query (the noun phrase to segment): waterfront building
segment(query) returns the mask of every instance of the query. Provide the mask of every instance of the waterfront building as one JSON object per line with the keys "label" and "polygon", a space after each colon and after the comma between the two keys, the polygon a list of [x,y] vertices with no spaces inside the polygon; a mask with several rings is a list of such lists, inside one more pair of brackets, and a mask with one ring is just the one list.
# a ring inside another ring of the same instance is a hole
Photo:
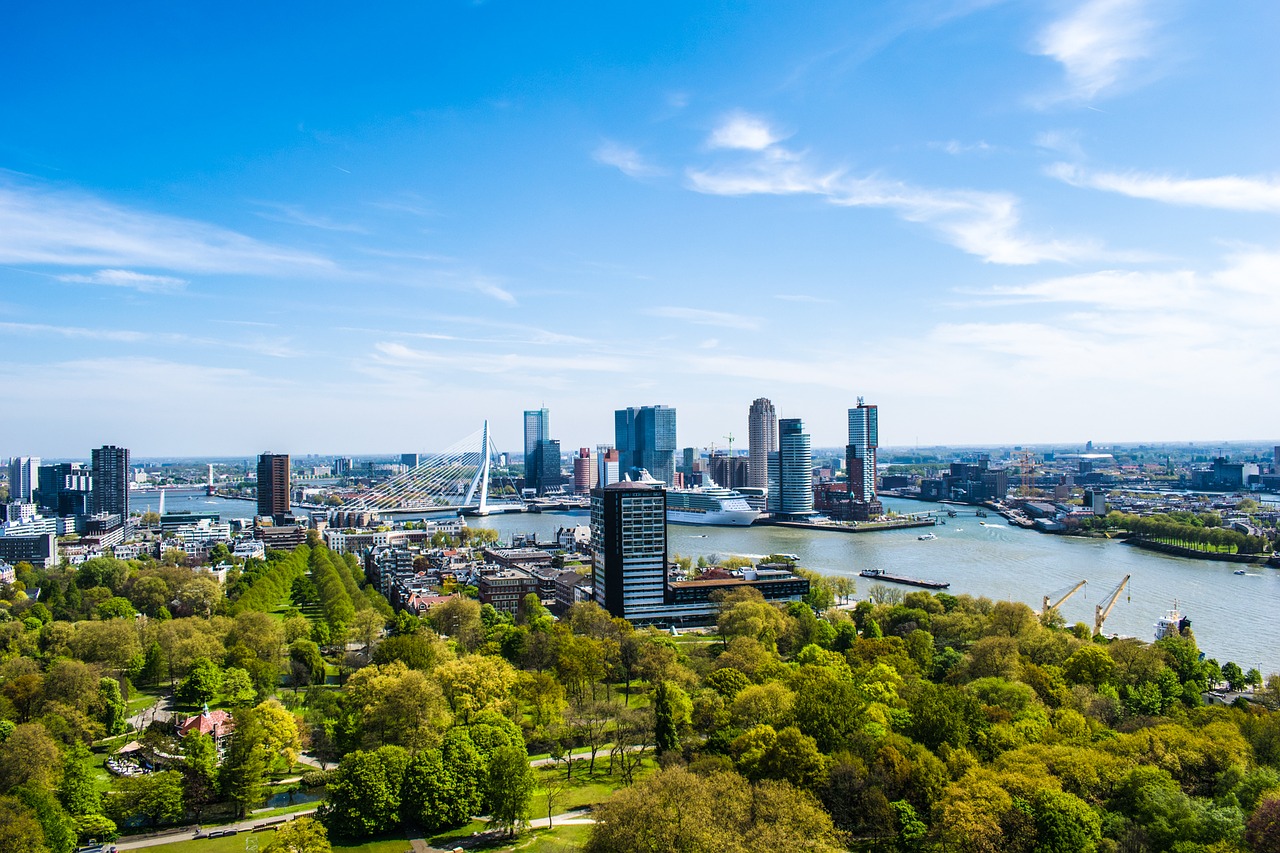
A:
{"label": "waterfront building", "polygon": [[284,523],[284,518],[290,513],[290,458],[288,454],[276,454],[268,452],[259,456],[257,467],[257,514],[261,517],[271,517],[274,523],[278,525]]}
{"label": "waterfront building", "polygon": [[545,494],[562,486],[563,480],[561,466],[561,449],[559,440],[549,439],[539,439],[536,444],[531,456],[526,457],[525,470],[525,488],[534,489],[539,494]]}
{"label": "waterfront building", "polygon": [[615,410],[615,443],[620,455],[620,465],[624,471],[641,468],[646,469],[653,478],[669,485],[673,483],[675,472],[676,430],[676,409],[663,405],[657,405]]}
{"label": "waterfront building", "polygon": [[538,441],[550,439],[549,426],[549,411],[546,407],[535,410],[527,410],[523,412],[524,453],[526,468],[536,449]]}
{"label": "waterfront building", "polygon": [[749,457],[731,456],[723,452],[715,452],[707,459],[707,473],[711,481],[719,486],[730,489],[735,489],[749,486]]}
{"label": "waterfront building", "polygon": [[123,519],[127,519],[129,515],[129,496],[128,489],[130,453],[128,449],[110,445],[91,450],[92,489],[89,513],[94,515],[104,513],[118,515]]}
{"label": "waterfront building", "polygon": [[602,488],[616,482],[621,479],[620,468],[620,454],[615,448],[605,445],[598,445],[596,453],[596,481],[593,488]]}
{"label": "waterfront building", "polygon": [[10,501],[29,502],[33,501],[35,492],[38,488],[38,479],[41,462],[40,457],[12,457],[8,467],[9,489],[9,497]]}
{"label": "waterfront building", "polygon": [[859,396],[857,407],[848,410],[848,442],[845,461],[848,479],[851,518],[855,520],[868,520],[883,515],[883,507],[877,498],[876,488],[878,437],[878,406],[866,404]]}
{"label": "waterfront building", "polygon": [[694,473],[698,456],[696,448],[690,447],[686,447],[682,451],[680,464],[677,467],[677,472],[682,476],[684,486],[688,487],[696,484]]}
{"label": "waterfront building", "polygon": [[613,616],[629,619],[661,618],[665,604],[666,586],[666,493],[663,487],[623,480],[591,491],[591,537],[593,560],[594,599]]}
{"label": "waterfront building", "polygon": [[573,489],[575,494],[588,495],[590,490],[595,487],[598,473],[593,461],[590,448],[584,447],[579,449],[578,453],[573,459]]}
{"label": "waterfront building", "polygon": [[751,405],[749,410],[748,431],[749,450],[748,481],[747,485],[753,488],[768,488],[768,454],[778,450],[778,420],[774,406],[768,398],[757,398]]}
{"label": "waterfront building", "polygon": [[813,514],[814,501],[810,436],[805,432],[802,419],[790,418],[779,420],[778,450],[770,453],[767,460],[768,480],[768,493],[767,504],[769,511],[779,516],[804,516]]}

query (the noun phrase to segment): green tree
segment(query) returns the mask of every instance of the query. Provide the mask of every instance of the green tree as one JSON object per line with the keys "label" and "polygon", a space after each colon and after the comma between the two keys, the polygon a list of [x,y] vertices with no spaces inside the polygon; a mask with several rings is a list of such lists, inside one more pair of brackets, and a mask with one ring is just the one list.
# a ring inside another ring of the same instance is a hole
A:
{"label": "green tree", "polygon": [[187,704],[199,706],[213,702],[221,688],[222,678],[222,670],[209,658],[201,658],[196,661],[189,674],[177,690],[178,699]]}
{"label": "green tree", "polygon": [[672,689],[668,682],[663,681],[658,684],[654,694],[653,702],[655,718],[655,744],[656,752],[660,756],[668,752],[678,752],[680,748],[679,732],[676,723],[671,693]]}
{"label": "green tree", "polygon": [[184,736],[181,745],[182,756],[181,769],[183,780],[184,800],[188,808],[195,812],[198,821],[201,817],[204,807],[214,801],[217,791],[217,756],[216,747],[211,737],[193,731]]}
{"label": "green tree", "polygon": [[330,853],[332,847],[328,840],[326,828],[318,821],[308,817],[298,817],[282,825],[276,832],[270,843],[263,849],[263,853]]}
{"label": "green tree", "polygon": [[122,733],[125,729],[127,716],[127,706],[121,694],[119,683],[115,678],[104,677],[99,680],[94,710],[97,721],[102,724],[107,735],[114,735]]}
{"label": "green tree", "polygon": [[52,793],[47,790],[30,785],[23,785],[11,792],[29,808],[42,828],[47,849],[52,853],[72,853],[76,846],[77,838],[74,820],[67,813]]}
{"label": "green tree", "polygon": [[67,750],[63,766],[62,780],[58,789],[58,798],[64,809],[73,817],[90,814],[98,814],[101,810],[101,799],[96,787],[90,762],[92,757],[88,749],[81,743],[77,742]]}
{"label": "green tree", "polygon": [[164,771],[137,776],[121,778],[116,784],[116,788],[107,797],[104,806],[107,815],[118,825],[140,820],[144,825],[161,825],[175,822],[182,817],[184,811],[181,775],[175,771]]}
{"label": "green tree", "polygon": [[59,782],[63,763],[59,746],[48,733],[45,727],[37,723],[24,723],[16,726],[0,745],[0,791],[8,791],[19,785],[28,784],[47,790],[54,790]]}
{"label": "green tree", "polygon": [[513,837],[527,822],[531,798],[536,785],[536,777],[528,762],[528,757],[524,746],[514,746],[499,747],[490,758],[488,767],[486,799],[489,804],[492,822]]}
{"label": "green tree", "polygon": [[325,802],[317,815],[333,835],[358,838],[389,832],[400,824],[401,792],[408,761],[407,753],[398,746],[384,746],[373,752],[355,751],[344,757],[328,787]]}
{"label": "green tree", "polygon": [[453,824],[449,822],[451,800],[454,793],[454,782],[452,774],[444,765],[441,754],[438,750],[428,749],[418,753],[410,759],[406,768],[401,794],[400,818],[403,823],[420,827],[429,833]]}
{"label": "green tree", "polygon": [[230,667],[223,671],[221,686],[221,693],[224,701],[228,704],[234,706],[243,706],[252,702],[256,695],[253,683],[250,674],[244,669],[237,667]]}
{"label": "green tree", "polygon": [[256,713],[249,709],[243,709],[234,714],[235,724],[218,777],[221,793],[234,807],[237,816],[242,817],[262,802],[266,792],[266,778],[272,756],[266,747],[267,735]]}
{"label": "green tree", "polygon": [[33,810],[16,796],[0,796],[0,850],[16,853],[47,853],[50,849],[46,842],[44,831]]}

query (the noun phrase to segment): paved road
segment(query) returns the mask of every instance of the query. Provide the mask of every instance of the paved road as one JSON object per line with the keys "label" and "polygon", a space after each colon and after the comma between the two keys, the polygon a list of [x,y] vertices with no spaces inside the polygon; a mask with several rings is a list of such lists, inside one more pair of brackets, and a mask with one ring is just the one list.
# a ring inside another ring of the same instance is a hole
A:
{"label": "paved road", "polygon": [[[118,850],[130,850],[196,839],[195,827],[191,826],[163,834],[145,838],[121,840],[114,845]],[[286,815],[270,817],[261,816],[251,817],[235,824],[210,826],[201,830],[202,834],[213,831],[225,832],[233,829],[238,833],[250,832],[257,825],[266,822],[313,814],[317,809],[313,807]]]}

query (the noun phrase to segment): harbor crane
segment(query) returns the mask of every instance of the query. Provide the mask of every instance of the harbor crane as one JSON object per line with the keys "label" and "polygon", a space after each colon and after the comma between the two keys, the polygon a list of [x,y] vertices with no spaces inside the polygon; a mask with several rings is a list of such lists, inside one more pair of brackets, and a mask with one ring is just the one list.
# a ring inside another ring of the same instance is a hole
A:
{"label": "harbor crane", "polygon": [[1048,594],[1043,597],[1043,603],[1041,615],[1048,613],[1052,609],[1057,609],[1079,590],[1087,584],[1087,580],[1082,580],[1069,589],[1056,600],[1051,602],[1051,598],[1059,594],[1061,590]]}
{"label": "harbor crane", "polygon": [[1112,610],[1122,592],[1130,581],[1131,575],[1126,575],[1113,591],[1095,606],[1095,614],[1094,635],[1101,635],[1105,620]]}

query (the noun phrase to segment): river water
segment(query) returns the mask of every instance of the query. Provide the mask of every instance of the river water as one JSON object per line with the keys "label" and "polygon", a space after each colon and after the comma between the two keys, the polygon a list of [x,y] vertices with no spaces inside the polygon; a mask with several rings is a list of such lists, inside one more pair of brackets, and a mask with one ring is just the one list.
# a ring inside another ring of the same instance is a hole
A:
{"label": "river water", "polygon": [[[1233,575],[1241,565],[1180,558],[1147,551],[1116,541],[1047,535],[1007,525],[1001,517],[977,518],[973,509],[956,507],[958,516],[933,529],[938,539],[923,542],[916,538],[928,529],[891,530],[856,534],[771,527],[728,528],[669,524],[669,552],[686,556],[796,554],[801,565],[826,574],[855,576],[863,595],[871,582],[856,575],[863,569],[878,568],[909,576],[950,581],[949,593],[1022,601],[1038,610],[1045,594],[1061,593],[1084,578],[1090,583],[1060,608],[1066,621],[1093,623],[1094,606],[1106,597],[1126,574],[1133,577],[1106,622],[1105,632],[1151,640],[1155,621],[1176,604],[1191,621],[1201,649],[1221,663],[1232,659],[1246,669],[1256,667],[1266,674],[1280,672],[1280,571],[1262,566],[1245,565],[1248,576]],[[547,541],[560,526],[589,524],[587,512],[503,515],[469,520],[473,526],[494,528],[506,542],[512,534],[535,534]],[[172,493],[166,497],[166,511],[222,512],[224,518],[253,516],[254,502]],[[937,504],[886,497],[884,505],[902,513],[937,511]],[[157,496],[131,496],[131,509],[143,511],[157,507]]]}

